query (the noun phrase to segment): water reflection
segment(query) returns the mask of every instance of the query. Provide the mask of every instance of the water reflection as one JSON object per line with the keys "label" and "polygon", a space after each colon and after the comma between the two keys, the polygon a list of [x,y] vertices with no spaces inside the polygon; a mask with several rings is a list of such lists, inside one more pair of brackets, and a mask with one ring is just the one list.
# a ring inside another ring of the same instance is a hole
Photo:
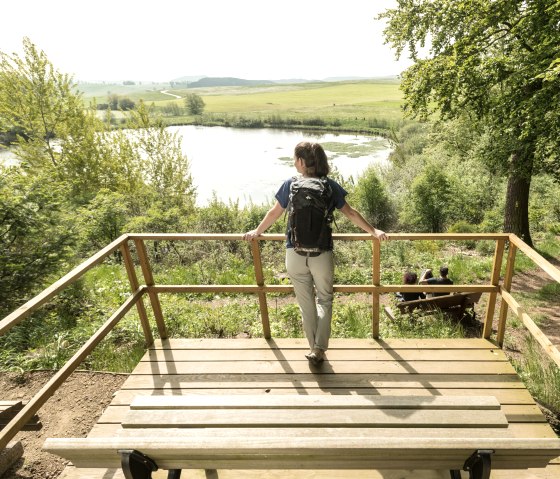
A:
{"label": "water reflection", "polygon": [[295,145],[300,141],[306,140],[320,142],[324,147],[332,164],[337,168],[344,177],[357,176],[370,164],[387,162],[390,151],[389,143],[384,138],[345,134],[311,134],[307,132],[264,129],[241,129],[218,127],[181,126],[169,128],[174,131],[179,131],[183,138],[182,146],[184,152],[190,160],[192,176],[197,187],[197,205],[206,205],[215,193],[218,199],[226,202],[231,199],[242,205],[249,203],[260,204],[272,201],[275,193],[282,181],[295,174],[292,157]]}
{"label": "water reflection", "polygon": [[[391,150],[388,141],[382,138],[359,135],[326,133],[322,134],[298,131],[291,131],[267,129],[242,129],[218,127],[179,126],[168,128],[182,135],[182,147],[191,164],[191,172],[197,191],[197,205],[202,206],[207,205],[213,195],[226,203],[230,200],[237,201],[242,206],[251,202],[255,204],[269,203],[274,200],[274,195],[282,181],[295,174],[292,157],[294,148],[297,143],[303,140],[321,142],[332,164],[345,179],[351,176],[355,178],[370,164],[381,164],[387,161]],[[17,164],[12,152],[0,149],[0,164]]]}

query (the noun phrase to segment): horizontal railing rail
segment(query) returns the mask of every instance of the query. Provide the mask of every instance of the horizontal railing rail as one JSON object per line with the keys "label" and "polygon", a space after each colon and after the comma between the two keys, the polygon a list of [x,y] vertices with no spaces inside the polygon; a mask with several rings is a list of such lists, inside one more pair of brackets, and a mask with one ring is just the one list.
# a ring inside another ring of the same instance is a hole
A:
{"label": "horizontal railing rail", "polygon": [[[153,344],[153,336],[143,298],[148,296],[159,335],[163,339],[168,337],[159,296],[166,293],[229,293],[256,294],[258,298],[264,337],[271,338],[268,314],[267,293],[293,293],[292,285],[265,285],[259,244],[263,241],[285,241],[284,234],[265,234],[250,243],[255,273],[256,285],[169,285],[155,284],[145,241],[242,241],[242,234],[124,234],[85,261],[33,298],[0,321],[0,335],[4,334],[51,300],[58,294],[108,257],[117,251],[121,254],[131,288],[131,294],[109,318],[6,426],[0,433],[0,450],[4,448],[9,442],[101,341],[132,308],[136,307],[147,345]],[[560,353],[510,293],[516,254],[518,250],[527,255],[541,270],[560,283],[560,271],[515,235],[501,233],[483,234],[457,233],[450,234],[408,233],[388,234],[388,241],[495,241],[495,250],[489,284],[459,284],[439,286],[381,284],[381,250],[379,241],[368,234],[333,234],[335,241],[370,241],[372,246],[371,284],[357,285],[334,285],[334,293],[371,293],[372,319],[372,337],[379,338],[380,295],[395,292],[418,291],[477,292],[488,293],[482,336],[487,339],[491,338],[496,305],[498,295],[501,299],[496,338],[496,343],[502,348],[509,309],[519,317],[529,332],[541,345],[550,358],[560,366]],[[140,285],[130,248],[130,242],[134,243],[144,283]],[[502,260],[508,244],[505,274],[501,277]]]}

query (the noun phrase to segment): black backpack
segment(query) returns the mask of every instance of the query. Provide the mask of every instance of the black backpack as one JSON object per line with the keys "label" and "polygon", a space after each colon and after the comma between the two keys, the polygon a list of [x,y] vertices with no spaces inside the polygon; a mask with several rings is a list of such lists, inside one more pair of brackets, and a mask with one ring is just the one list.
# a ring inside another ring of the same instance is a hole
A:
{"label": "black backpack", "polygon": [[326,177],[319,178],[307,177],[295,177],[290,186],[290,190],[288,210],[288,228],[290,241],[297,253],[304,256],[318,256],[321,252],[333,250],[332,231],[331,224],[333,220],[332,212],[334,208],[331,187]]}

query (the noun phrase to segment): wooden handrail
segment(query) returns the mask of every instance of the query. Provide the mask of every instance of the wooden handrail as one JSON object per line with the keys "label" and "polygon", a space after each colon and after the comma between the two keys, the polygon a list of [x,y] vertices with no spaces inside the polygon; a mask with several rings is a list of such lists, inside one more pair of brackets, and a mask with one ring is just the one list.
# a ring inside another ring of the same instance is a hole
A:
{"label": "wooden handrail", "polygon": [[5,448],[10,441],[21,429],[37,412],[41,407],[91,352],[99,343],[137,302],[145,292],[145,287],[142,287],[127,299],[121,306],[90,338],[41,389],[21,410],[0,432],[0,451]]}
{"label": "wooden handrail", "polygon": [[[5,446],[87,356],[129,310],[136,305],[146,340],[146,344],[151,344],[153,339],[142,298],[147,292],[161,338],[168,336],[159,300],[159,293],[207,292],[232,292],[258,295],[261,312],[264,337],[270,337],[266,293],[292,293],[294,288],[290,285],[265,285],[258,243],[262,241],[285,241],[284,234],[264,234],[251,243],[255,269],[256,285],[155,285],[144,241],[242,241],[242,234],[198,234],[182,233],[164,234],[154,233],[144,234],[132,233],[123,235],[75,268],[70,272],[0,321],[0,336],[31,314],[115,251],[120,250],[133,292],[114,314],[92,336],[0,433],[0,450]],[[489,294],[483,336],[489,338],[491,334],[496,298],[499,293],[502,299],[498,325],[497,342],[502,347],[507,317],[508,307],[520,317],[529,331],[543,347],[548,356],[560,367],[560,353],[536,325],[510,294],[516,250],[521,251],[553,279],[560,283],[560,271],[515,235],[503,233],[480,234],[462,233],[445,234],[409,233],[388,234],[389,241],[415,241],[419,240],[442,241],[495,241],[496,245],[490,283],[483,285],[380,285],[380,266],[382,249],[378,240],[365,233],[333,234],[334,241],[372,241],[372,284],[360,285],[334,285],[334,292],[351,293],[364,292],[372,294],[372,334],[375,339],[379,331],[379,294],[402,291],[451,292],[484,292]],[[134,242],[146,286],[139,285],[128,246],[129,239]],[[505,275],[500,285],[500,271],[506,242],[510,242]]]}
{"label": "wooden handrail", "polygon": [[0,336],[20,322],[51,299],[61,291],[81,277],[84,273],[98,264],[115,251],[128,239],[126,234],[118,238],[114,241],[81,264],[33,298],[4,318],[0,323]]}

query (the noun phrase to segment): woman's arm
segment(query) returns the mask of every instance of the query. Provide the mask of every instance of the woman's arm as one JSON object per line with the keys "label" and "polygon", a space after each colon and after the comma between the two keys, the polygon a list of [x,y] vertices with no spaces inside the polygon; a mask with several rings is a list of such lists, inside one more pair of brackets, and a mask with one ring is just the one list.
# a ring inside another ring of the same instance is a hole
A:
{"label": "woman's arm", "polygon": [[271,225],[275,223],[278,218],[284,213],[284,209],[277,200],[275,205],[268,211],[257,228],[248,232],[244,234],[243,239],[247,241],[251,241],[252,239],[264,233]]}
{"label": "woman's arm", "polygon": [[370,224],[358,211],[353,208],[347,203],[346,202],[342,208],[339,211],[347,217],[352,223],[360,228],[366,232],[374,236],[380,240],[386,240],[387,237],[384,231],[377,229]]}

